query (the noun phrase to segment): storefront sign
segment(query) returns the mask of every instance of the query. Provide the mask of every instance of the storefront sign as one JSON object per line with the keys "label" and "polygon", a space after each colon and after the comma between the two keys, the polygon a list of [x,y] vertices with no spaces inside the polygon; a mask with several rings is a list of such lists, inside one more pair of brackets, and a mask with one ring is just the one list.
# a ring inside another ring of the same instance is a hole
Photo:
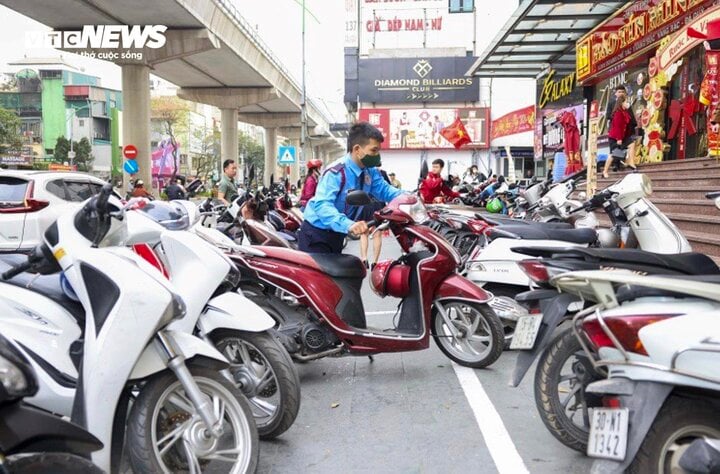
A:
{"label": "storefront sign", "polygon": [[687,22],[701,14],[707,9],[717,4],[717,0],[647,0],[631,3],[578,41],[576,45],[576,57],[577,79],[580,83],[591,80],[632,56],[643,52],[655,46],[664,38],[672,34],[684,26]]}
{"label": "storefront sign", "polygon": [[379,129],[386,139],[380,148],[385,149],[449,149],[453,148],[452,144],[442,137],[440,131],[449,125],[459,116],[468,132],[472,142],[462,148],[475,149],[484,149],[489,147],[488,133],[489,123],[489,109],[485,108],[475,109],[359,109],[359,119],[370,123]]}
{"label": "storefront sign", "polygon": [[674,63],[681,59],[686,54],[695,47],[702,43],[702,39],[693,38],[688,35],[688,29],[691,28],[702,33],[707,33],[707,22],[720,18],[720,6],[714,6],[689,23],[679,32],[665,45],[659,48],[656,55],[657,61],[657,65],[660,70],[666,70]]}
{"label": "storefront sign", "polygon": [[588,159],[586,164],[587,174],[587,180],[586,195],[589,197],[594,196],[597,190],[597,164],[598,140],[600,129],[600,122],[599,117],[594,117],[589,120],[588,135]]}
{"label": "storefront sign", "polygon": [[13,166],[33,166],[33,156],[24,154],[4,154],[0,156],[0,165]]}
{"label": "storefront sign", "polygon": [[[711,98],[711,102],[708,108],[709,117],[712,117],[715,112],[720,105],[720,72],[720,51],[706,51],[705,55],[706,65],[706,73],[705,80],[707,80],[709,89],[712,91]],[[708,149],[709,156],[720,156],[720,130],[716,129],[707,119]]]}
{"label": "storefront sign", "polygon": [[447,57],[437,58],[361,59],[359,67],[359,98],[361,102],[382,103],[398,103],[479,102],[479,85],[477,77],[465,77],[465,73],[475,61],[473,57]]}
{"label": "storefront sign", "polygon": [[493,121],[491,129],[491,139],[496,139],[501,137],[525,132],[533,130],[535,123],[535,106],[533,105],[509,113]]}
{"label": "storefront sign", "polygon": [[539,108],[543,108],[549,103],[558,101],[574,92],[576,84],[574,72],[567,75],[561,78],[555,78],[556,72],[555,70],[551,70],[545,78],[540,92],[538,106]]}
{"label": "storefront sign", "polygon": [[73,166],[56,163],[52,163],[48,165],[48,170],[51,171],[77,171],[77,165],[71,165]]}

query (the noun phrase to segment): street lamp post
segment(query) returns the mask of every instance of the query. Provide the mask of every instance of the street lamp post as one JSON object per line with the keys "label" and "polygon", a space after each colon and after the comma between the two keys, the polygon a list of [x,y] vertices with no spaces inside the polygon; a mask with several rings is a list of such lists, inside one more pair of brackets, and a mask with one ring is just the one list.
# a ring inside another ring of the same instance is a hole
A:
{"label": "street lamp post", "polygon": [[[74,120],[70,122],[70,150],[68,156],[70,159],[70,166],[72,167],[74,163],[75,153],[73,147],[74,124]],[[92,110],[90,102],[88,98],[88,105],[77,108],[71,107],[71,114],[68,120],[75,118],[78,110],[89,109],[89,120],[92,121]],[[92,141],[91,146],[92,148]]]}

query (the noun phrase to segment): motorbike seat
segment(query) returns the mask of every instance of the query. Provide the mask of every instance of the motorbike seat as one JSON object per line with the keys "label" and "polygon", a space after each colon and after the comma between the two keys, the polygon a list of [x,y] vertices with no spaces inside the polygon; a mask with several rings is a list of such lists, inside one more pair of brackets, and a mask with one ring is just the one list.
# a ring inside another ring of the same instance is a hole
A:
{"label": "motorbike seat", "polygon": [[[677,254],[660,254],[634,249],[613,249],[583,248],[568,250],[568,256],[582,255],[599,260],[641,264],[645,266],[656,266],[684,273],[688,275],[715,275],[720,274],[720,267],[709,257],[701,253],[692,252]],[[559,257],[565,252],[559,251]]]}
{"label": "motorbike seat", "polygon": [[[60,273],[45,275],[38,275],[26,272],[18,275],[9,280],[3,281],[8,284],[26,289],[47,297],[61,306],[69,312],[75,319],[83,330],[84,329],[85,319],[85,311],[82,305],[78,302],[73,300],[66,295],[61,287],[60,278]],[[28,257],[23,254],[21,260],[18,256],[11,254],[0,256],[0,274],[12,268],[16,264],[21,262]]]}
{"label": "motorbike seat", "polygon": [[[655,288],[636,285],[621,285],[616,292],[616,297],[619,303],[621,303],[644,297],[663,297],[686,298],[692,298],[693,296],[682,293]],[[720,274],[716,273],[706,275],[698,274],[690,275],[656,275],[662,278],[678,279],[684,281],[695,281],[720,285]],[[683,256],[688,254],[679,254]]]}
{"label": "motorbike seat", "polygon": [[366,270],[361,260],[357,256],[342,254],[329,254],[315,253],[310,255],[323,272],[333,277],[340,278],[358,278],[363,279],[366,275]]}
{"label": "motorbike seat", "polygon": [[554,240],[580,244],[591,244],[597,240],[597,234],[595,230],[586,228],[572,229],[561,229],[533,226],[502,226],[491,229],[488,233],[488,237],[492,240],[499,238],[513,238],[529,240]]}
{"label": "motorbike seat", "polygon": [[522,225],[540,226],[541,227],[561,229],[571,229],[575,228],[571,224],[562,222],[543,222],[529,221],[507,217],[492,216],[476,212],[475,217],[493,226]]}

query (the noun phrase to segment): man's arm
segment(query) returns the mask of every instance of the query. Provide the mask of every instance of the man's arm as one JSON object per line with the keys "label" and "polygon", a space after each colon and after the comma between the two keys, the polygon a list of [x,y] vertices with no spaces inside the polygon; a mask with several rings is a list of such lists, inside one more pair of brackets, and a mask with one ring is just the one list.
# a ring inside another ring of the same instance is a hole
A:
{"label": "man's arm", "polygon": [[318,183],[316,192],[314,197],[308,204],[314,211],[321,223],[332,230],[336,232],[347,234],[354,222],[336,209],[335,202],[341,189],[341,176],[339,172],[330,171],[324,174]]}
{"label": "man's arm", "polygon": [[371,173],[372,179],[370,194],[377,199],[384,202],[390,202],[396,197],[403,193],[401,190],[392,186],[383,178],[381,173],[376,170]]}
{"label": "man's arm", "polygon": [[448,186],[444,184],[443,184],[441,190],[442,188],[442,194],[451,198],[454,199],[458,198],[460,195],[459,193],[454,191]]}
{"label": "man's arm", "polygon": [[227,184],[222,181],[219,184],[218,189],[218,193],[217,198],[227,206],[230,206],[230,203],[224,198],[227,194],[228,189],[227,188]]}

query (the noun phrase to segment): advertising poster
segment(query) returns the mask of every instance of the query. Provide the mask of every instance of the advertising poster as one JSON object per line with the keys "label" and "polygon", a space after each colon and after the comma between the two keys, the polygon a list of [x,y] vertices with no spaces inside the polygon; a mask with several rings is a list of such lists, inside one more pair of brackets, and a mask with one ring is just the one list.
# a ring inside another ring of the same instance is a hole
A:
{"label": "advertising poster", "polygon": [[440,130],[452,124],[458,114],[471,137],[472,142],[462,148],[485,148],[489,147],[488,136],[488,122],[489,110],[485,108],[477,109],[361,109],[359,115],[360,121],[367,121],[378,128],[385,137],[385,142],[381,145],[383,149],[452,149],[453,145],[441,136]]}
{"label": "advertising poster", "polygon": [[492,139],[525,132],[533,130],[535,125],[535,105],[532,105],[509,113],[497,119],[492,122]]}
{"label": "advertising poster", "polygon": [[[705,55],[706,65],[706,70],[705,81],[707,81],[706,89],[712,91],[708,108],[708,113],[711,118],[720,105],[720,94],[718,90],[720,86],[720,51],[706,51]],[[713,126],[708,119],[707,123],[708,141],[708,152],[710,156],[720,157],[720,130],[717,126]]]}

